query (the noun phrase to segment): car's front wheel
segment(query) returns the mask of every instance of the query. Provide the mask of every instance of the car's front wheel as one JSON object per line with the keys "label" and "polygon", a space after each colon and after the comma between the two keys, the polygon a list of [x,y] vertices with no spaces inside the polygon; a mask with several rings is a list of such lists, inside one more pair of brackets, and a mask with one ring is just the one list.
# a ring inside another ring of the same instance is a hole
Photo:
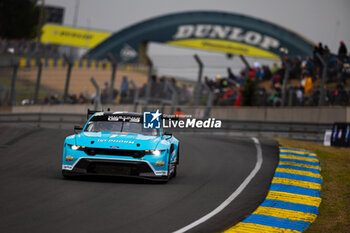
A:
{"label": "car's front wheel", "polygon": [[175,163],[174,168],[174,170],[172,174],[172,177],[175,178],[177,174],[177,166]]}
{"label": "car's front wheel", "polygon": [[179,150],[178,148],[176,158],[176,162],[174,164],[174,170],[172,176],[172,177],[176,177],[177,173],[177,168],[179,157]]}
{"label": "car's front wheel", "polygon": [[74,175],[71,171],[63,170],[62,171],[62,176],[67,179],[74,177]]}

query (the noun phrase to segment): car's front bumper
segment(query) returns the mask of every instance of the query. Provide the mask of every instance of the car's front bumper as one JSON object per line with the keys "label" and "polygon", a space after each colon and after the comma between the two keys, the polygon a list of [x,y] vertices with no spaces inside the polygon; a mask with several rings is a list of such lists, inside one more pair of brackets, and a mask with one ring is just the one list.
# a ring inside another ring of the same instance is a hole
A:
{"label": "car's front bumper", "polygon": [[140,177],[154,179],[162,179],[166,178],[168,174],[167,170],[162,171],[158,171],[154,169],[150,163],[144,160],[113,159],[84,157],[80,157],[73,165],[62,165],[62,172],[64,176],[94,175],[122,176],[135,177]]}

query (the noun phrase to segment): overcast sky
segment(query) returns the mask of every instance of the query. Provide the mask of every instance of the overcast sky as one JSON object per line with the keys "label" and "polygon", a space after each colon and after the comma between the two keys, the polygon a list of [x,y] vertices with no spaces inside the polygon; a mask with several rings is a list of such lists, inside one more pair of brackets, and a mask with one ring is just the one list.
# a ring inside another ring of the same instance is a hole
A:
{"label": "overcast sky", "polygon": [[[322,42],[328,45],[332,52],[337,52],[340,40],[343,40],[350,48],[350,0],[210,0],[118,0],[45,0],[46,5],[50,5],[61,6],[65,8],[64,25],[73,25],[76,2],[79,1],[79,5],[77,26],[97,29],[101,29],[115,32],[140,21],[169,13],[196,10],[216,10],[237,13],[255,17],[275,23],[290,29],[303,35],[307,38],[315,42]],[[165,50],[155,50],[160,52]],[[172,52],[176,52],[175,48]]]}

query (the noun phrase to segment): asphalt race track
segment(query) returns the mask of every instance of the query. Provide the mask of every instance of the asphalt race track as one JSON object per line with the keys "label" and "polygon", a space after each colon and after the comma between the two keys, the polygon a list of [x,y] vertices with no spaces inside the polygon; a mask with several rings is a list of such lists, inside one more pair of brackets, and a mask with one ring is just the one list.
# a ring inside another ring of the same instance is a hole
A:
{"label": "asphalt race track", "polygon": [[[180,164],[177,177],[166,184],[159,184],[138,179],[112,178],[107,177],[76,179],[70,180],[62,178],[61,173],[62,146],[65,137],[72,134],[73,130],[44,129],[0,126],[0,188],[0,232],[46,232],[139,232],[148,233],[176,231],[190,224],[215,209],[237,189],[255,167],[257,160],[257,150],[252,138],[234,138],[184,134],[175,135],[181,142]],[[251,213],[265,198],[278,161],[278,147],[276,142],[260,139],[263,157],[262,167],[241,194],[219,213],[188,232],[215,232],[223,230],[233,225]]]}

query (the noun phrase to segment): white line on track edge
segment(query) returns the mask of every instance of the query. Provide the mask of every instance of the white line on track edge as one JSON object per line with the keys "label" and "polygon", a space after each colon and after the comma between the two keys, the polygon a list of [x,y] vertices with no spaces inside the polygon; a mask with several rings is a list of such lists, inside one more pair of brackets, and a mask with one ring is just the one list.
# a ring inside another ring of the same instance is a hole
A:
{"label": "white line on track edge", "polygon": [[193,228],[206,221],[221,211],[233,201],[245,188],[255,176],[260,169],[263,161],[262,152],[259,140],[254,137],[250,138],[254,141],[256,149],[257,149],[257,161],[254,168],[246,178],[236,190],[222,203],[216,208],[209,213],[192,223],[172,233],[182,233],[187,231]]}

